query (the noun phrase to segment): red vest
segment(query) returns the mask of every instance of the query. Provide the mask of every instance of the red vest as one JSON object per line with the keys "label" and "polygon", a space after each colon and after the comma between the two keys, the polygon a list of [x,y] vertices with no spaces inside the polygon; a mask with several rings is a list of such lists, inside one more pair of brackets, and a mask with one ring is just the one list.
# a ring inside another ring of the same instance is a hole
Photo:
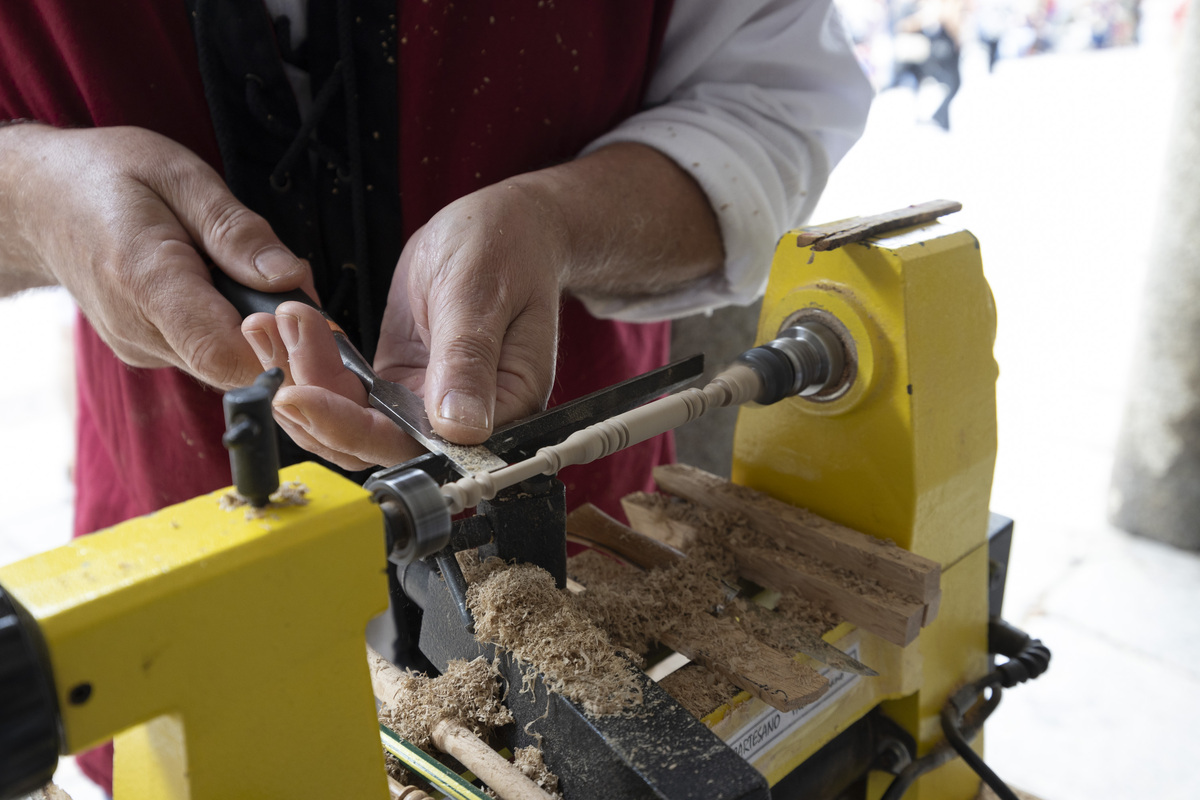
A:
{"label": "red vest", "polygon": [[[565,160],[638,109],[662,39],[670,2],[610,1],[604,3],[502,2],[448,2],[397,3],[400,138],[398,149],[405,238],[453,199],[506,177]],[[159,132],[190,148],[217,169],[221,168],[183,0],[31,0],[0,4],[0,118],[30,118],[61,126],[138,126]],[[82,316],[77,327],[78,416],[76,534],[90,532],[230,484],[228,458],[220,442],[223,424],[219,395],[177,370],[135,370],[120,363]],[[550,404],[574,398],[665,363],[669,344],[668,324],[635,325],[595,320],[574,300],[563,303],[558,372]],[[671,439],[665,436],[588,466],[563,470],[570,506],[589,500],[618,515],[621,495],[652,487],[649,469],[672,458]],[[111,783],[111,764],[102,758],[82,760],[87,773],[105,786]]]}

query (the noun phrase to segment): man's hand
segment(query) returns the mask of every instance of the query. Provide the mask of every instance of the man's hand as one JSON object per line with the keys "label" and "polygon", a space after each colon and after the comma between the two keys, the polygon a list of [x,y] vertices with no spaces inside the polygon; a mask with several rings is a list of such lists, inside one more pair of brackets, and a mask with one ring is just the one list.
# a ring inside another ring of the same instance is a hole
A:
{"label": "man's hand", "polygon": [[[497,426],[543,408],[553,383],[559,299],[563,290],[615,296],[661,293],[720,268],[724,255],[715,217],[703,193],[687,174],[657,151],[633,144],[610,146],[578,160],[496,184],[459,199],[439,212],[406,243],[391,285],[374,368],[381,377],[403,383],[423,397],[430,420],[439,434],[463,445],[483,442]],[[283,304],[275,316],[255,314],[242,327],[265,366],[284,367],[294,384],[281,389],[274,400],[278,419],[299,444],[352,470],[397,463],[421,452],[417,446],[368,405],[361,385],[342,366],[327,327],[316,312],[299,304]]]}
{"label": "man's hand", "polygon": [[263,291],[281,291],[304,286],[313,293],[307,266],[284,247],[266,221],[237,202],[218,174],[185,147],[155,133],[131,127],[62,130],[40,125],[18,125],[0,129],[0,295],[35,286],[59,284],[67,288],[100,336],[124,362],[136,367],[176,366],[221,389],[247,384],[262,370],[239,330],[241,319],[235,309],[213,289],[201,251],[236,281]]}
{"label": "man's hand", "polygon": [[[374,367],[381,378],[402,383],[424,398],[431,422],[439,434],[458,443],[474,444],[486,441],[494,425],[526,416],[544,407],[553,380],[562,267],[568,262],[564,229],[536,193],[514,182],[491,186],[448,205],[407,241],[393,277]],[[348,469],[397,463],[423,451],[376,410],[366,407],[366,394],[358,380],[343,367],[326,325],[318,313],[298,303],[285,303],[274,315],[256,314],[242,328],[266,367],[280,366],[291,380],[275,397],[277,420],[300,445]]]}

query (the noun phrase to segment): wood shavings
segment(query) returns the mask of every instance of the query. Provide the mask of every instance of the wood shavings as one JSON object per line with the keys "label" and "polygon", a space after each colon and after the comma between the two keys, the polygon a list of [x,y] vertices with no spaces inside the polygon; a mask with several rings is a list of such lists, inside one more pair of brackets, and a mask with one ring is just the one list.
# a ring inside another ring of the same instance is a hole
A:
{"label": "wood shavings", "polygon": [[568,574],[587,587],[587,591],[576,598],[576,602],[612,639],[616,645],[644,657],[666,631],[676,631],[687,637],[689,617],[724,603],[727,593],[725,586],[708,571],[706,563],[689,560],[667,570],[658,569],[642,572],[621,565],[594,551],[586,551],[568,560]]}
{"label": "wood shavings", "polygon": [[248,500],[234,490],[225,493],[219,499],[219,509],[226,511],[230,511],[240,508],[246,508],[245,515],[246,520],[262,519],[269,510],[297,506],[303,506],[308,504],[307,492],[308,488],[302,481],[286,481],[270,497],[268,505],[262,508],[256,508],[249,504]]}
{"label": "wood shavings", "polygon": [[[762,646],[786,654],[828,648],[819,637],[841,621],[820,605],[788,591],[775,612],[756,606],[754,614],[746,614],[748,600],[731,597],[738,589],[738,548],[768,544],[740,515],[698,507],[684,500],[652,495],[637,495],[626,509],[647,511],[641,518],[656,521],[652,529],[686,553],[687,558],[666,569],[658,568],[639,573],[595,552],[580,554],[568,563],[569,575],[588,587],[577,601],[608,631],[615,643],[645,655],[655,641],[677,648],[681,643],[697,664],[682,675],[664,683],[669,693],[681,692],[677,699],[700,718],[737,693],[736,684],[771,703],[779,697],[755,693],[770,667]],[[786,702],[810,702],[827,688],[827,682],[811,668],[793,674],[785,668],[773,674],[783,683],[767,683],[775,690],[787,684]],[[734,626],[715,636],[713,619],[708,612],[714,612]]]}
{"label": "wood shavings", "polygon": [[557,800],[561,800],[563,796],[558,790],[559,781],[557,776],[546,767],[542,754],[538,747],[532,745],[515,750],[513,764],[528,778]]}
{"label": "wood shavings", "polygon": [[478,567],[465,570],[471,583],[467,593],[467,602],[475,618],[477,637],[510,651],[520,662],[529,665],[520,691],[529,691],[539,671],[547,690],[561,694],[580,705],[589,715],[606,716],[631,711],[642,704],[642,694],[632,667],[620,657],[605,633],[575,605],[568,594],[557,589],[551,576],[540,568],[529,564],[507,565],[498,559],[490,559]]}
{"label": "wood shavings", "polygon": [[455,660],[449,662],[446,673],[434,678],[409,670],[398,676],[390,697],[379,697],[383,704],[379,716],[381,722],[420,749],[430,751],[433,725],[444,719],[456,720],[480,737],[495,728],[513,721],[512,715],[499,698],[500,685],[495,679],[498,673],[484,658],[478,658],[470,662]]}

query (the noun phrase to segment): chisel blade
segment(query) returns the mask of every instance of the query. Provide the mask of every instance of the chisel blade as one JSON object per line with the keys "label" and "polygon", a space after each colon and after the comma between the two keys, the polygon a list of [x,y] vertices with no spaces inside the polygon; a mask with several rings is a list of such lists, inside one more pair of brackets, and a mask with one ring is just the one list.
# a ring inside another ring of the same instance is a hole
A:
{"label": "chisel blade", "polygon": [[426,413],[423,401],[414,393],[403,385],[376,378],[371,383],[369,394],[370,403],[407,433],[431,451],[443,454],[455,469],[464,476],[480,472],[489,472],[506,466],[507,462],[481,445],[467,446],[449,442],[435,433]]}

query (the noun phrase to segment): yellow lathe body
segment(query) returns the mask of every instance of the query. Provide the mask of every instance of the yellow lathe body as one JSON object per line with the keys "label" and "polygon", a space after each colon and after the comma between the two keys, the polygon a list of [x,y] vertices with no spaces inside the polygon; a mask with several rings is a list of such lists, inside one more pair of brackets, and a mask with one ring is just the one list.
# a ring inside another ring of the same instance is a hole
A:
{"label": "yellow lathe body", "polygon": [[[118,800],[225,800],[239,797],[386,798],[387,789],[363,641],[366,622],[388,605],[383,515],[366,490],[315,465],[300,465],[280,476],[307,486],[308,505],[268,509],[262,517],[220,508],[218,491],[0,569],[0,584],[37,624],[55,683],[64,750],[75,753],[116,735],[115,796]],[[934,222],[821,253],[798,245],[795,231],[780,241],[757,332],[760,344],[803,317],[816,317],[837,332],[847,346],[854,375],[845,393],[831,398],[790,398],[770,406],[745,408],[738,417],[733,480],[941,563],[941,611],[906,648],[844,623],[826,637],[881,673],[872,678],[839,674],[825,697],[789,717],[742,693],[705,720],[774,784],[849,726],[878,706],[912,735],[922,756],[943,739],[937,716],[951,693],[988,669],[988,504],[996,449],[994,336],[995,312],[974,236],[951,225]],[[906,796],[912,800],[967,800],[977,794],[980,779],[957,759],[921,777]],[[869,795],[878,799],[890,778],[872,773]]]}
{"label": "yellow lathe body", "polygon": [[227,800],[234,798],[384,798],[388,796],[374,702],[363,645],[366,622],[388,605],[382,513],[364,489],[320,467],[308,463],[284,471],[281,477],[307,486],[308,505],[267,509],[260,518],[242,508],[222,510],[219,491],[74,541],[67,546],[0,568],[0,583],[38,623],[55,680],[65,751],[75,753],[115,736],[114,796],[123,800]]}
{"label": "yellow lathe body", "polygon": [[[942,564],[942,598],[937,619],[907,648],[844,624],[829,637],[881,673],[869,679],[840,674],[827,699],[788,718],[743,694],[708,718],[716,732],[743,751],[773,784],[877,704],[916,739],[920,756],[943,739],[938,714],[952,691],[987,672],[988,507],[996,450],[995,383],[998,372],[992,353],[996,322],[992,296],[983,274],[978,242],[969,232],[938,222],[824,252],[798,246],[796,232],[784,236],[777,249],[758,329],[758,343],[770,340],[787,324],[811,315],[837,321],[852,345],[858,373],[843,396],[822,402],[793,397],[770,406],[742,408],[735,436],[732,480],[860,531],[885,539]],[[921,778],[905,796],[913,800],[967,800],[977,795],[980,778],[957,759]],[[879,797],[891,777],[874,772],[870,796]]]}

